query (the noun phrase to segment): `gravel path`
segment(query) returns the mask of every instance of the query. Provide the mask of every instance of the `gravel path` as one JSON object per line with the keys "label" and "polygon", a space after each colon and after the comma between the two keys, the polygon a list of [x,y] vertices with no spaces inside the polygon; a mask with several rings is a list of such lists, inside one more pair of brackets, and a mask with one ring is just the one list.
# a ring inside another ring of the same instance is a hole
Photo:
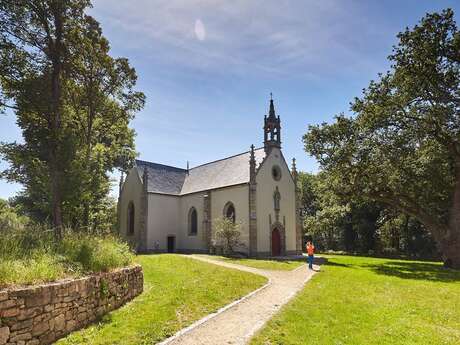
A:
{"label": "gravel path", "polygon": [[[269,279],[268,284],[240,301],[225,307],[216,314],[212,314],[186,328],[174,336],[159,344],[163,345],[170,344],[192,345],[247,344],[249,339],[286,303],[299,291],[315,272],[308,270],[306,264],[292,271],[263,270],[193,255],[192,258],[226,267],[263,275]],[[320,269],[316,265],[315,270]]]}

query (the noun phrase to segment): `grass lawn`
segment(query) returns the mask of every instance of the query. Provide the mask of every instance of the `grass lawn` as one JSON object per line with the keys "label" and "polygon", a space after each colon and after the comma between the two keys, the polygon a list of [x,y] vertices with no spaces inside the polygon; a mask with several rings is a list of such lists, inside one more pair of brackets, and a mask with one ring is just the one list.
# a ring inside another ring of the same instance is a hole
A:
{"label": "grass lawn", "polygon": [[144,273],[144,293],[134,300],[123,307],[105,316],[100,322],[80,331],[76,332],[57,342],[57,344],[152,344],[168,337],[184,327],[227,304],[243,296],[266,283],[266,278],[256,275],[225,268],[177,255],[166,254],[162,255],[138,256],[136,261],[142,264]]}
{"label": "grass lawn", "polygon": [[325,256],[328,262],[321,267],[321,272],[314,276],[301,293],[283,308],[252,341],[251,345],[262,344],[392,344],[460,344],[460,272],[443,269],[440,263],[410,261],[344,256]]}
{"label": "grass lawn", "polygon": [[260,269],[273,270],[284,270],[289,271],[294,269],[306,263],[304,261],[283,261],[279,260],[259,259],[230,258],[228,257],[213,255],[200,255],[208,258],[237,264],[246,266]]}

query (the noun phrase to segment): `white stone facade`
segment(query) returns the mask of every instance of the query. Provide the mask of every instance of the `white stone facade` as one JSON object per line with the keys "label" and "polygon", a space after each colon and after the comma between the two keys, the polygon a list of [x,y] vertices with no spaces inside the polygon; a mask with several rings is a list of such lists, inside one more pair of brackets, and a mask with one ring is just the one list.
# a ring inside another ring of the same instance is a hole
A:
{"label": "white stone facade", "polygon": [[[242,246],[237,250],[251,256],[272,256],[292,254],[299,254],[301,250],[300,218],[296,209],[296,171],[290,171],[280,148],[280,140],[276,141],[276,135],[279,131],[279,116],[278,119],[278,130],[269,142],[265,142],[264,148],[249,151],[232,157],[187,170],[164,166],[153,163],[138,161],[136,166],[130,170],[125,180],[120,187],[119,206],[119,231],[138,251],[159,252],[209,252],[212,235],[213,220],[225,216],[226,205],[233,204],[235,211],[235,221],[240,225]],[[191,227],[191,216],[192,208],[196,210],[197,222],[196,233]],[[129,207],[134,207],[134,212],[130,214]],[[210,188],[206,188],[206,181],[209,181]],[[270,127],[266,132],[270,135]],[[270,122],[270,117],[265,122]]]}

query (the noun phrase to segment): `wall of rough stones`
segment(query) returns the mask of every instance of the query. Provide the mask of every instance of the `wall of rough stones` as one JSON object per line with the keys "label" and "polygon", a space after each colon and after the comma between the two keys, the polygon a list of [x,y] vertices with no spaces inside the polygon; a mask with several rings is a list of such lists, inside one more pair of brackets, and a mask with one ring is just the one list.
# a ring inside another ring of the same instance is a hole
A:
{"label": "wall of rough stones", "polygon": [[68,280],[37,286],[0,290],[0,345],[28,345],[49,344],[73,331],[81,328],[89,324],[106,313],[119,307],[139,294],[143,291],[143,272],[140,266],[131,267],[74,280]]}

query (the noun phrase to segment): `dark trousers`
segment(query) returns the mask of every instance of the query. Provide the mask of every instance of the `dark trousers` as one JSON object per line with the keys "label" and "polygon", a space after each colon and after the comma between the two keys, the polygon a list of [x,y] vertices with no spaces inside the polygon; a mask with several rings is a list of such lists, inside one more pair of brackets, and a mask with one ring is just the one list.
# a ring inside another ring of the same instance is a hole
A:
{"label": "dark trousers", "polygon": [[308,260],[309,268],[312,269],[313,269],[313,267],[314,255],[308,255]]}

